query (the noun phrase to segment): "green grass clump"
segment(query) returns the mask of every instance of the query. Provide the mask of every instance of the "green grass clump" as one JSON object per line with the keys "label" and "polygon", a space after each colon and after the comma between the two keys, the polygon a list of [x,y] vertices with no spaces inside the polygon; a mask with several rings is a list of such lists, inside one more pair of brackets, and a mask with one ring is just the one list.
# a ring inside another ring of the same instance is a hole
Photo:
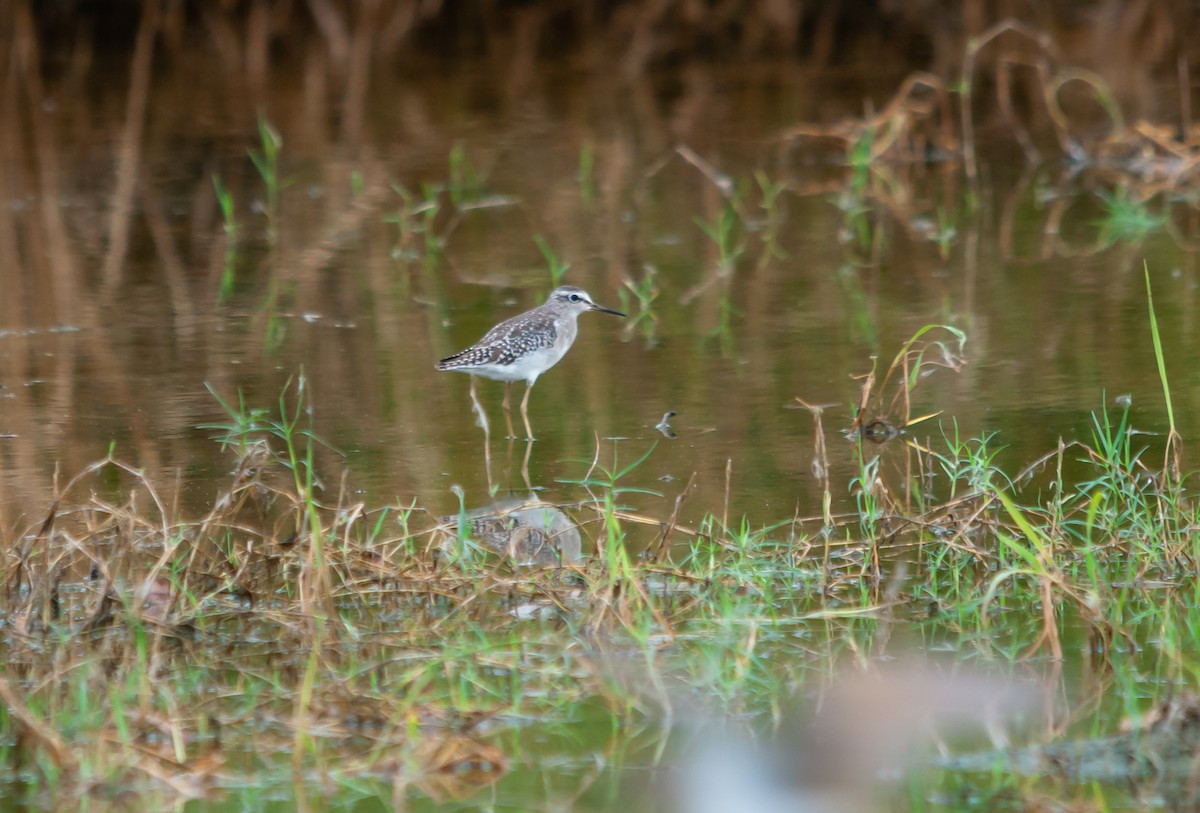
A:
{"label": "green grass clump", "polygon": [[1099,223],[1108,242],[1115,242],[1121,240],[1137,240],[1166,226],[1167,219],[1165,215],[1154,213],[1146,201],[1135,198],[1125,186],[1117,186],[1112,191],[1100,190],[1098,194],[1104,207],[1105,212]]}

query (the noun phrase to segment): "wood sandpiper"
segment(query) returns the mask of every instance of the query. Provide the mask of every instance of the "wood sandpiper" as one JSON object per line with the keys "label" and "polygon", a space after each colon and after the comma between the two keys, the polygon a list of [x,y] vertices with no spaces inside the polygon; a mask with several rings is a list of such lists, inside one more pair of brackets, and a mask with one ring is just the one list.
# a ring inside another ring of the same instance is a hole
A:
{"label": "wood sandpiper", "polygon": [[510,391],[512,382],[525,379],[527,387],[521,403],[521,412],[528,440],[534,440],[527,412],[529,394],[537,378],[561,360],[574,342],[578,333],[577,318],[582,313],[593,310],[624,317],[625,313],[596,304],[584,289],[573,286],[561,286],[553,291],[544,304],[497,324],[475,344],[460,352],[443,359],[436,364],[437,370],[465,372],[471,375],[472,398],[476,376],[506,382],[503,404],[509,437],[514,437],[510,409]]}

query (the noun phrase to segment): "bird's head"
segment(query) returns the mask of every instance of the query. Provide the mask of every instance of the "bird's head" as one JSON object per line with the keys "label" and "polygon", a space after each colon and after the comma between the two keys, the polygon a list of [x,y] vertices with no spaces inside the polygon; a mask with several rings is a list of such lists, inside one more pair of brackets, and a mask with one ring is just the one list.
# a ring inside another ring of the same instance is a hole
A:
{"label": "bird's head", "polygon": [[625,313],[597,304],[587,292],[577,286],[561,286],[551,293],[548,301],[563,306],[580,313],[592,310],[624,317]]}

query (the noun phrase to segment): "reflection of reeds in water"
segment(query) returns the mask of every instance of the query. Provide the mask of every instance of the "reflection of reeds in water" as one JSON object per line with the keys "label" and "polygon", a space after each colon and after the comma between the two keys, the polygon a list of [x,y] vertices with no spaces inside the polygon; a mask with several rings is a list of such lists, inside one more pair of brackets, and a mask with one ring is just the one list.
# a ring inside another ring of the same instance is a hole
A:
{"label": "reflection of reeds in water", "polygon": [[[847,25],[837,5],[769,12],[779,4],[748,4],[734,17],[690,17],[684,4],[610,4],[597,16],[573,4],[453,16],[421,3],[365,4],[350,9],[317,0],[302,4],[205,5],[191,17],[181,4],[144,3],[142,14],[105,22],[106,39],[81,33],[46,4],[14,2],[0,8],[3,79],[0,192],[11,205],[0,206],[0,329],[11,330],[0,365],[14,398],[2,402],[11,460],[5,493],[20,501],[48,495],[55,463],[74,472],[103,452],[113,434],[154,477],[169,483],[181,461],[212,461],[211,450],[191,429],[206,418],[202,382],[274,392],[299,361],[308,365],[323,417],[355,413],[354,427],[337,426],[351,446],[382,436],[400,453],[376,457],[371,477],[400,492],[435,492],[448,465],[446,443],[469,442],[469,429],[442,420],[459,394],[425,385],[427,363],[445,353],[443,323],[452,317],[490,323],[507,302],[491,289],[544,284],[534,233],[603,290],[637,289],[642,260],[651,259],[657,300],[644,319],[660,333],[704,336],[735,365],[750,358],[738,387],[727,387],[707,353],[680,353],[666,378],[658,358],[597,344],[577,349],[571,395],[590,408],[539,418],[556,437],[589,437],[598,424],[646,422],[612,403],[613,358],[660,416],[682,390],[693,403],[711,404],[731,447],[747,446],[757,430],[737,398],[786,404],[797,392],[820,401],[802,363],[780,362],[779,337],[806,318],[780,306],[810,301],[812,312],[837,311],[854,295],[863,321],[876,320],[887,291],[843,287],[826,270],[831,249],[809,237],[862,228],[863,241],[845,252],[868,268],[899,262],[886,226],[899,222],[918,253],[931,236],[977,247],[981,224],[958,210],[963,187],[953,167],[871,161],[858,179],[820,162],[800,172],[791,158],[769,159],[771,136],[804,121],[844,158],[848,144],[861,144],[868,159],[954,147],[962,132],[946,133],[945,89],[959,76],[967,43],[948,15],[904,11]],[[1113,13],[1086,28],[1044,15],[1024,22],[1056,43],[1054,67],[1088,66],[1102,75],[1127,122],[1153,112],[1160,75],[1174,77],[1200,40],[1171,3]],[[1014,116],[1045,156],[1068,133],[1043,96],[1047,85],[1029,65],[1047,51],[997,38],[975,60],[977,128],[997,124],[1009,140]],[[257,145],[259,112],[283,135],[282,185],[275,241],[257,204],[265,192],[245,153]],[[783,251],[764,253],[757,239],[758,200],[736,182],[763,168],[792,201],[776,210]],[[229,240],[213,203],[212,173],[219,170],[240,223],[235,294],[216,308]],[[463,144],[488,192],[506,199],[452,206],[452,145]],[[1131,123],[1160,170],[1188,168],[1182,146],[1151,127]],[[868,53],[881,78],[852,78],[843,93],[827,93],[828,69],[857,59]],[[480,284],[475,310],[450,314],[442,295],[451,278]],[[721,93],[731,65],[685,58],[713,42],[733,59],[746,94]],[[965,248],[952,259],[966,269],[959,310],[975,315],[977,249]],[[894,34],[896,22],[929,45],[931,69],[909,81],[908,37]],[[544,81],[565,54],[580,71],[586,95]],[[1058,200],[1051,203],[1037,257],[1051,258],[1061,249]],[[921,260],[913,275],[931,298],[945,296],[936,261]],[[857,220],[829,211],[820,194],[850,190],[846,208],[869,207]],[[862,345],[831,351],[830,369],[861,370]],[[720,493],[724,469],[720,460],[698,472],[698,489]],[[716,225],[736,211],[740,219],[708,245],[692,219]],[[1070,107],[1070,87],[1062,87],[1068,126],[1109,119]],[[428,61],[426,41],[460,56],[469,69]],[[397,224],[384,218],[408,207],[410,232],[397,258]],[[968,34],[987,31],[985,9],[967,3]],[[1047,318],[1056,346],[1065,345],[1068,327]],[[661,263],[659,239],[685,244]],[[782,450],[765,468],[797,470]],[[880,115],[862,114],[867,97],[880,98]],[[590,192],[582,195],[577,174],[586,163]],[[1128,57],[1094,66],[1095,52]],[[740,238],[748,252],[728,268]],[[947,214],[930,229],[938,200]],[[1005,214],[1027,199],[1014,192]],[[59,324],[81,332],[48,335]]]}
{"label": "reflection of reeds in water", "polygon": [[[89,454],[97,453],[96,439],[87,437],[86,415],[98,405],[84,403],[76,381],[77,368],[86,366],[105,382],[108,397],[129,416],[139,460],[155,471],[164,457],[157,433],[141,418],[143,402],[131,386],[126,363],[106,335],[107,307],[94,298],[93,275],[75,245],[108,246],[106,264],[120,266],[127,236],[122,211],[132,205],[133,186],[126,182],[114,203],[107,238],[94,217],[75,218],[62,203],[78,199],[79,180],[71,151],[69,128],[47,109],[47,100],[56,96],[70,109],[86,89],[69,81],[49,85],[42,78],[43,54],[27,4],[6,4],[11,26],[3,50],[14,58],[7,61],[6,85],[20,91],[3,94],[5,126],[0,127],[6,170],[0,174],[0,193],[6,202],[29,199],[31,206],[0,206],[0,229],[5,281],[4,327],[7,331],[4,375],[12,387],[34,386],[34,398],[13,398],[5,404],[5,419],[20,442],[11,443],[21,479],[7,484],[8,497],[0,505],[0,518],[33,495],[46,496],[46,477],[57,463],[78,471]],[[135,83],[130,96],[130,120],[138,116],[146,88]],[[123,139],[123,153],[136,155],[139,118],[133,137]]]}

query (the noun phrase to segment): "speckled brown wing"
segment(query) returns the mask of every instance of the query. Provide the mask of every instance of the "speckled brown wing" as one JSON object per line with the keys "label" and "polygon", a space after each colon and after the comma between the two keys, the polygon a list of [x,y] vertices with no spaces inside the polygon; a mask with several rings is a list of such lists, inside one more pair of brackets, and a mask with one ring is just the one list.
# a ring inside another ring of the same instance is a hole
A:
{"label": "speckled brown wing", "polygon": [[551,315],[534,311],[502,322],[492,328],[480,341],[468,348],[439,361],[435,367],[439,370],[450,370],[486,366],[504,366],[513,364],[517,359],[538,350],[552,348],[558,335],[554,319]]}

